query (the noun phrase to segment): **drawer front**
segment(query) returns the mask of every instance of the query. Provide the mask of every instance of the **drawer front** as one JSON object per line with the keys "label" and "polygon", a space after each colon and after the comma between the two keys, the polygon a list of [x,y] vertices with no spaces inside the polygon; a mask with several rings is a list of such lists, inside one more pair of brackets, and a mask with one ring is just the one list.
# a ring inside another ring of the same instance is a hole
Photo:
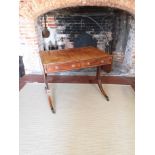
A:
{"label": "drawer front", "polygon": [[71,70],[78,69],[81,67],[80,63],[76,62],[74,63],[70,63],[58,64],[54,65],[52,64],[48,64],[46,67],[46,72],[48,73],[52,72],[67,71]]}
{"label": "drawer front", "polygon": [[86,68],[100,66],[110,64],[112,64],[112,57],[110,56],[108,57],[100,58],[88,60],[84,60],[80,62],[73,62],[58,64],[47,64],[44,66],[46,74],[47,73],[58,72],[63,71],[67,71],[77,69]]}
{"label": "drawer front", "polygon": [[112,58],[110,57],[108,58],[102,58],[90,60],[87,60],[82,62],[81,65],[82,68],[99,66],[110,64],[112,63]]}

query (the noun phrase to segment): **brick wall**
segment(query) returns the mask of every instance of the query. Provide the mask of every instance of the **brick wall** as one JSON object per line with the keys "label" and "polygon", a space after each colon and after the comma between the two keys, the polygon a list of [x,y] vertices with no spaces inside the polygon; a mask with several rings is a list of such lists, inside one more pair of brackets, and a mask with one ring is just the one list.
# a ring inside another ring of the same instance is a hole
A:
{"label": "brick wall", "polygon": [[[88,33],[89,34],[94,38],[97,40],[97,47],[104,51],[107,50],[107,41],[110,45],[110,51],[115,52],[114,57],[118,58],[118,60],[122,61],[126,46],[129,28],[128,29],[129,21],[126,19],[131,17],[131,15],[126,12],[114,9],[95,7],[84,7],[82,8],[76,8],[64,9],[48,13],[46,16],[47,18],[47,24],[46,24],[49,29],[49,30],[54,29],[56,29],[56,34],[59,38],[63,37],[64,43],[65,44],[74,42],[74,40],[78,35],[83,33],[84,32]],[[44,27],[44,17],[40,17],[39,19],[42,24],[42,27]],[[67,43],[64,41],[67,40]],[[52,33],[51,36],[53,35]]]}
{"label": "brick wall", "polygon": [[[38,54],[39,49],[43,49],[41,42],[42,42],[41,33],[41,29],[40,24],[37,19],[39,16],[49,11],[51,11],[55,9],[59,9],[68,7],[85,6],[108,6],[114,8],[119,8],[128,12],[134,15],[134,0],[82,0],[51,0],[53,1],[45,0],[21,0],[19,6],[19,10],[20,16],[19,20],[20,20],[19,26],[20,32],[20,43],[21,47],[20,54],[24,56],[23,59],[25,66],[26,70],[26,74],[33,73],[40,73],[42,69],[41,70],[41,66]],[[57,25],[54,23],[52,18],[48,18],[49,26],[53,28]],[[133,53],[132,56],[134,59],[134,55]],[[134,49],[133,52],[134,53]]]}
{"label": "brick wall", "polygon": [[129,74],[133,75],[135,72],[135,22],[133,18],[131,18],[129,19],[130,25],[130,30],[129,32],[127,44],[125,52],[125,57],[123,61],[123,64],[122,64],[129,72]]}
{"label": "brick wall", "polygon": [[20,34],[20,55],[23,56],[23,60],[25,67],[25,71],[28,75],[28,73],[32,73],[33,69],[35,72],[39,72],[41,67],[39,64],[38,66],[39,62],[40,64],[38,55],[39,43],[40,41],[37,39],[41,38],[37,32],[37,25],[35,21],[31,20],[21,17],[20,18],[19,22],[20,26],[19,28]]}
{"label": "brick wall", "polygon": [[20,6],[19,4],[20,10],[20,15],[28,18],[35,19],[42,14],[46,13],[46,12],[57,9],[65,8],[69,7],[82,6],[104,6],[116,8],[124,10],[129,12],[132,14],[134,14],[134,5],[135,1],[133,0],[20,0]]}

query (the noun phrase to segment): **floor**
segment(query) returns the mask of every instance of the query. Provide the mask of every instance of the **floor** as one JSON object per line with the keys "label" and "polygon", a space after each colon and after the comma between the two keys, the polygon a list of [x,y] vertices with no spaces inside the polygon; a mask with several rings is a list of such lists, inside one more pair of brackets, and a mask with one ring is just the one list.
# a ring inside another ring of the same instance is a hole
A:
{"label": "floor", "polygon": [[[51,83],[96,83],[95,76],[65,76],[59,75],[55,75],[53,76],[49,76],[48,78],[48,82]],[[131,85],[134,90],[135,90],[135,77],[116,76],[103,76],[102,79],[102,83],[107,84],[118,84]],[[44,82],[43,77],[43,75],[27,75],[23,76],[23,77],[19,79],[19,90],[21,90],[24,86],[27,83],[31,83],[35,82],[42,83]]]}
{"label": "floor", "polygon": [[49,84],[49,86],[52,91],[51,93],[53,102],[57,112],[53,114],[49,106],[43,83],[28,83],[19,93],[20,104],[19,105],[19,129],[20,133],[19,138],[19,153],[22,155],[134,155],[134,116],[134,110],[135,106],[134,102],[135,98],[134,92],[130,85],[126,85],[104,84],[103,86],[111,101],[107,102],[99,90],[97,84],[84,84],[62,83]]}

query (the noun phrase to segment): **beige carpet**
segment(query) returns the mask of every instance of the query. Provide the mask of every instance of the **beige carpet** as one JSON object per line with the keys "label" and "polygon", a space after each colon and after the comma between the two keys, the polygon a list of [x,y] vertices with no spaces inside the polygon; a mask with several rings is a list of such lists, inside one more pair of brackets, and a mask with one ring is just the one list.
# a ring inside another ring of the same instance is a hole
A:
{"label": "beige carpet", "polygon": [[44,84],[35,83],[26,85],[20,92],[20,104],[19,102],[20,110],[19,112],[20,116],[20,150],[19,148],[20,155],[134,155],[134,92],[130,86],[106,84],[103,86],[110,98],[109,102],[106,101],[95,84],[54,84],[51,86],[53,90],[54,98],[56,105],[56,114],[52,114],[51,110],[50,110],[44,88]]}

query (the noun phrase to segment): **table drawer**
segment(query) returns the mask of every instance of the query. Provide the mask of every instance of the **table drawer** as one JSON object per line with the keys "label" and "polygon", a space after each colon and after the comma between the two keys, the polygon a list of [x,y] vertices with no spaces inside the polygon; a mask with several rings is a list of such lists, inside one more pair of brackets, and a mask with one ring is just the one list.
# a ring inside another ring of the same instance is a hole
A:
{"label": "table drawer", "polygon": [[85,60],[78,62],[72,62],[60,63],[54,64],[50,63],[52,64],[47,64],[44,66],[46,73],[58,72],[63,71],[67,71],[77,69],[92,67],[100,66],[110,64],[112,63],[112,57],[108,57],[104,58],[99,58],[95,59]]}
{"label": "table drawer", "polygon": [[54,64],[50,64],[46,65],[46,72],[48,73],[52,72],[67,71],[77,69],[79,69],[81,66],[79,62],[73,62],[75,63],[70,63],[56,64],[52,65]]}
{"label": "table drawer", "polygon": [[112,58],[110,57],[108,58],[104,59],[106,58],[94,59],[90,60],[86,60],[82,62],[81,63],[81,67],[83,68],[87,67],[91,67],[95,66],[93,67],[98,66],[110,64],[112,63]]}

